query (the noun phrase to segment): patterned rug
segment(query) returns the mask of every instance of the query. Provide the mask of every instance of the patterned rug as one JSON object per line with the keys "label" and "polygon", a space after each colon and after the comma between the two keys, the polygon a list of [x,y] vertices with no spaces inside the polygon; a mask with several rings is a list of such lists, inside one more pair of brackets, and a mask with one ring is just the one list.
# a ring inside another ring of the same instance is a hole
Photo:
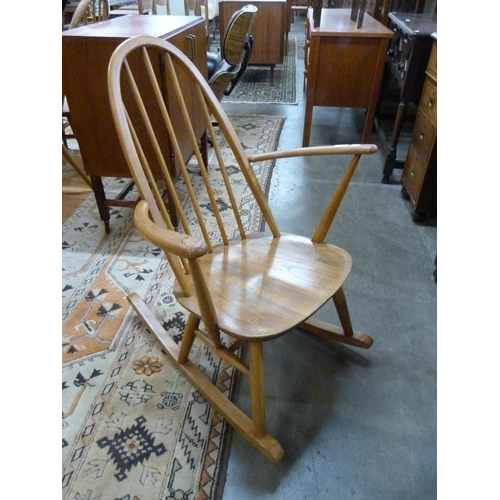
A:
{"label": "patterned rug", "polygon": [[297,51],[297,42],[295,37],[290,37],[288,41],[288,51],[284,58],[284,62],[275,66],[274,70],[273,85],[271,85],[271,71],[270,67],[262,66],[248,66],[240,81],[229,96],[224,97],[223,102],[294,104],[298,104],[297,97],[296,67]]}
{"label": "patterned rug", "polygon": [[[160,250],[142,238],[133,225],[131,208],[111,208],[111,232],[106,235],[92,193],[63,226],[62,330],[62,443],[63,473],[62,496],[64,500],[199,500],[221,498],[231,434],[229,427],[191,386],[169,361],[154,338],[145,328],[128,304],[126,297],[132,290],[138,292],[154,311],[175,341],[179,342],[185,323],[185,314],[172,295],[173,276]],[[259,116],[230,117],[241,142],[250,153],[276,150],[284,119]],[[235,376],[232,369],[209,354],[203,344],[197,343],[193,351],[202,370],[229,398],[234,390]],[[262,217],[256,206],[250,206],[245,192],[241,192],[238,199],[241,206],[245,205],[248,223],[259,230]],[[253,166],[261,184],[267,193],[274,162],[262,162]],[[105,188],[108,193],[120,192],[125,180],[117,178],[105,178]],[[237,186],[242,176],[240,170],[234,167],[231,182]],[[218,175],[218,168],[211,164],[210,175]],[[200,176],[194,168],[193,176]]]}

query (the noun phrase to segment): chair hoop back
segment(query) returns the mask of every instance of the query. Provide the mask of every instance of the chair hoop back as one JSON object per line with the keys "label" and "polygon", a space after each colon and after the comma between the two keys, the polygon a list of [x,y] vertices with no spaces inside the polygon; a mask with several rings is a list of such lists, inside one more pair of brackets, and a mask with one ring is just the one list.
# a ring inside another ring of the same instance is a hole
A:
{"label": "chair hoop back", "polygon": [[[215,243],[225,242],[236,236],[246,238],[246,228],[238,211],[230,179],[230,169],[239,168],[255,197],[265,219],[274,233],[279,234],[265,197],[241,144],[219,102],[206,81],[193,64],[183,53],[170,43],[153,37],[135,37],[124,42],[117,48],[110,61],[108,77],[111,107],[121,143],[129,167],[142,198],[148,202],[154,223],[174,231],[176,224],[172,213],[185,234],[202,238],[210,250]],[[199,138],[205,130],[213,146],[212,154],[221,172],[216,195],[210,183],[207,162],[200,151]],[[200,208],[201,199],[210,204],[215,219],[209,228]],[[165,74],[160,76],[153,68],[152,58],[163,58]],[[225,220],[233,216],[238,234],[226,234]],[[221,139],[230,146],[231,156],[223,155],[220,145]],[[230,206],[219,207],[222,189]],[[193,100],[196,113],[186,99],[186,89]],[[164,101],[163,85],[169,87],[168,102]],[[212,123],[213,117],[218,121],[217,133]],[[166,160],[171,155],[174,167]],[[170,200],[170,210],[165,203],[165,199]],[[169,145],[171,151],[166,151],[165,144]]]}

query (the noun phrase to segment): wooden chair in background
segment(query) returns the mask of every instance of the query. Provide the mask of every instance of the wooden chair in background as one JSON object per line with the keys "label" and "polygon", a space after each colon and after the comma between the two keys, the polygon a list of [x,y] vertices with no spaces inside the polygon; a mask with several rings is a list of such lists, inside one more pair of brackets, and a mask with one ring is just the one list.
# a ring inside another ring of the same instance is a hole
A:
{"label": "wooden chair in background", "polygon": [[[177,301],[189,312],[181,344],[176,343],[137,293],[131,293],[128,298],[132,306],[190,382],[217,411],[258,450],[273,462],[279,461],[285,452],[278,441],[266,431],[263,344],[298,327],[324,338],[363,348],[369,348],[373,341],[369,336],[353,330],[342,285],[351,271],[351,257],[345,250],[324,241],[361,156],[377,152],[377,146],[369,144],[311,147],[247,155],[218,99],[206,81],[184,54],[168,42],[152,37],[136,37],[124,41],[112,55],[108,73],[108,87],[115,124],[126,159],[142,199],[135,210],[135,225],[142,235],[163,250],[176,279],[174,291]],[[332,188],[332,198],[325,201],[325,211],[311,237],[280,233],[252,167],[254,162],[331,154],[334,169],[334,154],[346,159],[340,183]],[[189,357],[195,337],[205,344],[217,355],[250,379],[251,418],[220,392]],[[174,129],[150,57],[151,53],[162,58],[172,93],[184,120],[202,181],[195,191],[179,146],[186,133]],[[265,219],[269,232],[247,234],[243,216],[239,213],[230,180],[234,168],[240,169]],[[191,83],[197,119],[203,119],[213,145],[213,154],[220,169],[220,182],[215,193],[199,149],[184,94],[186,77]],[[169,135],[179,173],[185,184],[184,201],[178,196],[175,181],[162,155],[157,136],[166,130]],[[178,226],[173,224],[150,162],[151,156],[159,167],[179,220]],[[332,299],[342,326],[333,326],[311,317],[316,311]],[[164,118],[164,131],[152,126],[147,112],[152,96],[156,96],[154,106]],[[214,213],[213,227],[208,228],[199,204],[204,195]],[[143,74],[149,74],[149,88],[144,102],[133,77],[136,71],[144,84]],[[232,151],[232,157],[221,153],[221,137]],[[228,202],[219,208],[217,201],[224,190]],[[135,97],[125,103],[121,96],[131,94]],[[217,135],[211,123],[214,117],[218,121]],[[237,350],[244,345],[248,346],[248,363],[245,349]],[[231,221],[231,232],[226,221]]]}
{"label": "wooden chair in background", "polygon": [[72,29],[80,25],[85,25],[89,23],[93,23],[109,19],[109,14],[110,12],[108,0],[80,0],[69,25],[69,29]]}
{"label": "wooden chair in background", "polygon": [[[136,0],[136,4],[126,5],[121,7],[111,12],[111,17],[115,17],[118,15],[130,15],[134,14],[143,15],[157,15],[157,0]],[[169,2],[166,0],[167,8],[168,9]]]}

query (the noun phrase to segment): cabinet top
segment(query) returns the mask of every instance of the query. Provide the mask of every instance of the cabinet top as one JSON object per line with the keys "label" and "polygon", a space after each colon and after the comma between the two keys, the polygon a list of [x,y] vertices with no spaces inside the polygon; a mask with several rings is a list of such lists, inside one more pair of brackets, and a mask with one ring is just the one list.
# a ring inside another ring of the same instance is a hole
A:
{"label": "cabinet top", "polygon": [[357,22],[350,19],[351,13],[351,9],[330,8],[323,8],[321,12],[321,19],[320,26],[315,29],[313,21],[313,9],[309,9],[308,13],[309,19],[311,36],[317,36],[360,37],[393,38],[393,32],[375,19],[365,12],[361,29],[357,29]]}
{"label": "cabinet top", "polygon": [[390,12],[388,18],[392,21],[406,33],[413,36],[430,36],[432,33],[437,31],[437,14],[413,13],[404,13]]}
{"label": "cabinet top", "polygon": [[161,38],[167,35],[173,35],[180,31],[184,30],[191,25],[194,25],[204,21],[203,17],[199,16],[149,15],[127,15],[83,26],[70,30],[62,32],[63,41],[65,37],[84,37],[115,38],[128,38],[140,35],[147,35]]}

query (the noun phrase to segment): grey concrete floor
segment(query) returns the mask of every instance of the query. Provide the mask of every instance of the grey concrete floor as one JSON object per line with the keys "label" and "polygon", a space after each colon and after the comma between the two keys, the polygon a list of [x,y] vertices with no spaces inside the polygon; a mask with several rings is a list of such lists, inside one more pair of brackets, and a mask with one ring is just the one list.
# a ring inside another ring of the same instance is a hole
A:
{"label": "grey concrete floor", "polygon": [[[319,341],[297,330],[265,345],[267,388],[267,429],[284,446],[285,456],[279,464],[272,464],[236,433],[233,434],[223,500],[294,499],[428,500],[436,498],[436,370],[436,303],[437,285],[433,277],[437,240],[437,220],[417,224],[412,221],[410,204],[400,196],[400,171],[394,171],[392,185],[381,184],[384,152],[362,158],[327,240],[347,249],[353,258],[353,270],[344,287],[355,329],[368,333],[374,338],[374,345],[367,351]],[[269,197],[271,207],[282,231],[310,235],[330,195],[330,185],[339,177],[328,159],[281,159],[274,169]],[[304,114],[303,75],[303,17],[299,16],[292,26],[292,35],[298,38],[297,88],[299,105],[248,105],[224,103],[227,113],[281,116],[286,118],[279,145],[280,149],[301,146]],[[362,109],[314,108],[311,145],[360,142],[364,119]],[[235,401],[245,410],[249,411],[249,389],[244,379]],[[320,318],[338,323],[333,306],[329,303],[317,314]],[[378,136],[374,133],[371,140],[380,147]]]}

